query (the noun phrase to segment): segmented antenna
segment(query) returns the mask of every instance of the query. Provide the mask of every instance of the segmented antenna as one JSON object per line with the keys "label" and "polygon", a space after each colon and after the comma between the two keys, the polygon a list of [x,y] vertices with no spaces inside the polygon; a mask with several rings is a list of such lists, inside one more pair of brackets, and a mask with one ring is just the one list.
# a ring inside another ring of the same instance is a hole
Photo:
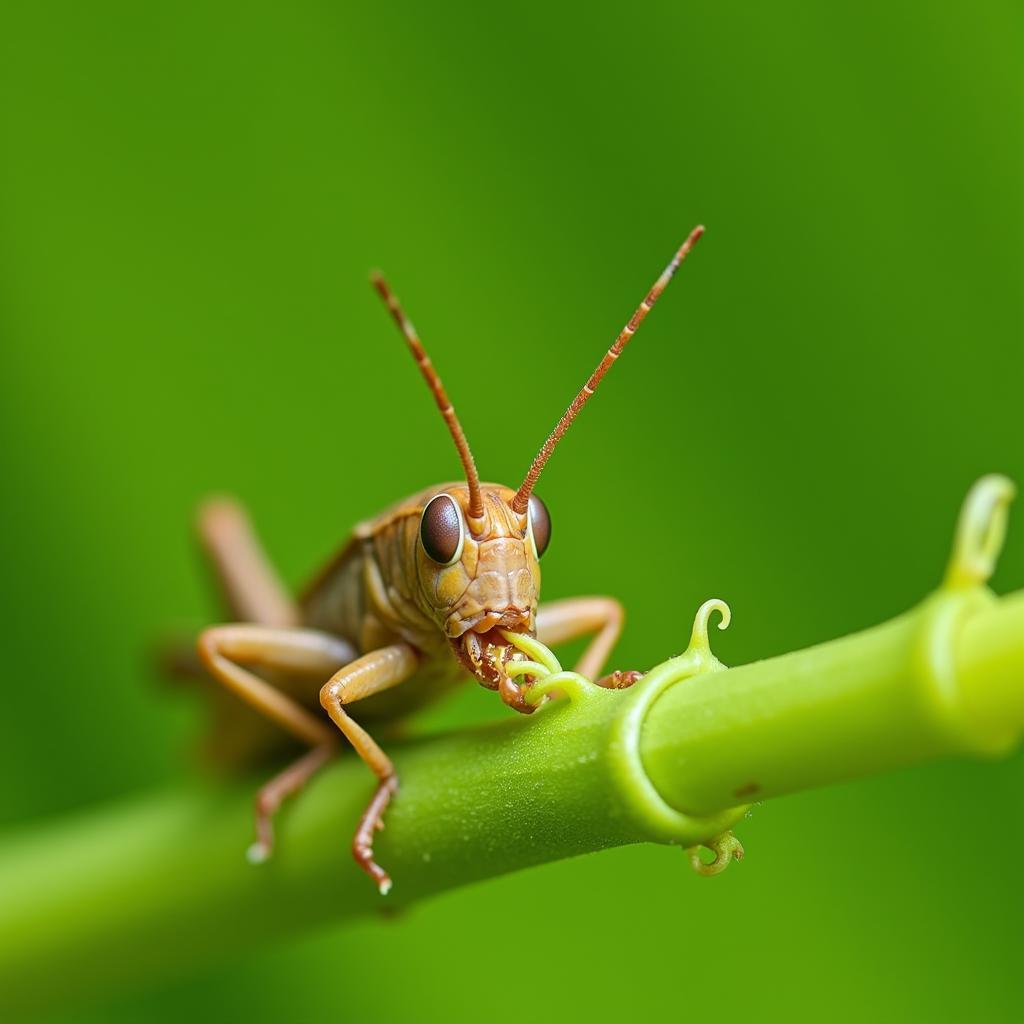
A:
{"label": "segmented antenna", "polygon": [[530,496],[538,478],[554,450],[575,419],[579,412],[594,393],[600,382],[636,331],[694,245],[704,233],[703,225],[694,228],[655,283],[607,352],[587,382],[571,403],[535,457],[523,482],[510,503],[512,509],[519,514],[526,513]]}
{"label": "segmented antenna", "polygon": [[382,275],[376,272],[371,275],[371,282],[382,298],[403,335],[414,358],[436,401],[457,448],[466,478],[469,491],[469,516],[477,518],[483,515],[483,507],[479,477],[469,445],[453,406],[444,389],[443,385],[412,324],[403,311],[397,298],[392,292]]}

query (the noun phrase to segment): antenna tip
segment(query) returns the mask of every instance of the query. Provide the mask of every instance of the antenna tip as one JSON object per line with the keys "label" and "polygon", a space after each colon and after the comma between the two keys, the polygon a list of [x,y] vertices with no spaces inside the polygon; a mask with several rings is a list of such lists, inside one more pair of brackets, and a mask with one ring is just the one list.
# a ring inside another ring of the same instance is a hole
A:
{"label": "antenna tip", "polygon": [[391,295],[391,291],[387,282],[382,273],[378,270],[373,270],[369,275],[369,280],[372,286],[385,301],[390,303]]}
{"label": "antenna tip", "polygon": [[706,230],[704,224],[700,224],[694,227],[689,236],[688,240],[692,243],[700,239]]}

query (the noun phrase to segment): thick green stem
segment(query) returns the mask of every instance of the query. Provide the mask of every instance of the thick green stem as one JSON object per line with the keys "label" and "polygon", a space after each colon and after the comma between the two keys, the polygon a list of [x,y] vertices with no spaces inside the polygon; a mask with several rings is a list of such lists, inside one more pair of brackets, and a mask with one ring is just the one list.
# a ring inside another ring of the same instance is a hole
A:
{"label": "thick green stem", "polygon": [[43,1005],[146,981],[319,923],[405,903],[472,881],[610,846],[653,840],[687,846],[711,842],[743,816],[746,802],[951,753],[999,753],[1018,740],[1024,721],[1024,592],[999,601],[982,586],[986,575],[959,553],[944,587],[916,609],[875,629],[793,654],[726,671],[711,655],[706,632],[711,611],[729,612],[719,601],[701,607],[688,651],[656,668],[630,691],[604,691],[569,673],[555,673],[537,685],[563,694],[532,717],[406,744],[393,750],[402,784],[377,845],[378,856],[395,878],[395,890],[384,899],[346,854],[353,826],[373,786],[364,767],[351,756],[328,768],[281,817],[278,849],[269,864],[249,865],[243,855],[251,831],[252,785],[187,789],[84,815],[9,838],[0,855],[0,1010]]}
{"label": "thick green stem", "polygon": [[936,625],[945,630],[949,624],[935,621],[945,602],[933,599],[913,611],[876,628],[800,652],[714,674],[700,675],[666,691],[646,724],[643,749],[645,767],[661,793],[676,806],[704,814],[741,800],[763,799],[953,753],[1001,753],[1016,741],[1024,725],[1024,592],[997,602],[986,602],[966,622],[954,647],[956,692],[949,694],[946,680],[924,654]]}

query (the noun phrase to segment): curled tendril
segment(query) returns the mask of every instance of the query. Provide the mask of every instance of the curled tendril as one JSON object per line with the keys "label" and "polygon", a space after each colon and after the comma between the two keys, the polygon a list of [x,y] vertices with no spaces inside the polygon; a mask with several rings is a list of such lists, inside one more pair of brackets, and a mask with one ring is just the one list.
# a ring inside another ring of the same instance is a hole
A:
{"label": "curled tendril", "polygon": [[578,673],[567,671],[562,671],[547,676],[536,682],[524,691],[524,698],[529,705],[537,706],[548,696],[565,694],[572,701],[576,701],[584,697],[589,693],[600,688]]}
{"label": "curled tendril", "polygon": [[546,670],[544,674],[555,674],[562,671],[561,665],[551,650],[538,640],[525,634],[505,630],[501,630],[501,635],[506,641],[533,661],[541,665]]}
{"label": "curled tendril", "polygon": [[[744,855],[743,846],[731,831],[727,831],[706,843],[691,847],[687,851],[692,869],[702,876],[713,876],[721,873],[733,860],[740,861]],[[700,854],[704,848],[714,854],[714,859],[709,862],[705,862]]]}
{"label": "curled tendril", "polygon": [[992,575],[1005,538],[1009,504],[1015,496],[1016,490],[1012,481],[1002,475],[992,474],[979,479],[967,494],[960,512],[952,552],[943,585],[949,589],[962,589],[984,584]]}
{"label": "curled tendril", "polygon": [[708,634],[711,614],[717,611],[721,617],[717,627],[721,630],[726,629],[731,621],[731,610],[725,601],[718,599],[709,599],[702,604],[696,612],[688,650],[711,654]]}
{"label": "curled tendril", "polygon": [[505,672],[514,679],[524,675],[531,675],[538,678],[544,678],[550,674],[549,669],[544,665],[538,662],[527,660],[521,661],[514,661],[507,663],[504,667]]}
{"label": "curled tendril", "polygon": [[502,637],[530,660],[509,661],[504,667],[509,679],[515,679],[525,676],[534,676],[534,682],[522,688],[522,697],[526,704],[537,707],[547,698],[565,694],[573,701],[579,700],[598,687],[579,673],[563,670],[554,653],[537,639],[524,634],[502,630]]}

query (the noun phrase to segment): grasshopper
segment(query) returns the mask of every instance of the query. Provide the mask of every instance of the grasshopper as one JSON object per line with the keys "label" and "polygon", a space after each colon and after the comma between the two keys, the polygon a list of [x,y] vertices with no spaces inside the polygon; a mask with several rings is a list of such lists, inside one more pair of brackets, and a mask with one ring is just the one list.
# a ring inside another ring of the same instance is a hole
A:
{"label": "grasshopper", "polygon": [[[590,635],[575,671],[597,678],[621,632],[624,610],[616,599],[599,595],[539,604],[540,561],[551,539],[551,516],[533,490],[552,453],[703,232],[698,226],[680,247],[539,450],[518,490],[480,480],[463,428],[418,335],[382,276],[371,279],[397,324],[445,420],[461,461],[464,480],[429,487],[357,526],[340,551],[296,599],[288,595],[263,552],[243,510],[229,499],[210,500],[199,510],[199,535],[236,622],[208,627],[198,638],[199,657],[211,677],[310,749],[261,788],[256,799],[253,862],[269,857],[274,843],[273,817],[285,799],[298,791],[336,753],[343,735],[379,781],[351,843],[354,858],[386,894],[392,879],[373,859],[373,837],[399,784],[392,761],[364,727],[349,715],[350,705],[366,700],[361,721],[394,719],[431,700],[469,675],[521,714],[534,709],[523,697],[532,677],[507,670],[522,655],[507,639],[509,633],[524,634],[550,646]],[[623,688],[637,681],[639,672],[614,672],[597,680],[602,687]]]}

